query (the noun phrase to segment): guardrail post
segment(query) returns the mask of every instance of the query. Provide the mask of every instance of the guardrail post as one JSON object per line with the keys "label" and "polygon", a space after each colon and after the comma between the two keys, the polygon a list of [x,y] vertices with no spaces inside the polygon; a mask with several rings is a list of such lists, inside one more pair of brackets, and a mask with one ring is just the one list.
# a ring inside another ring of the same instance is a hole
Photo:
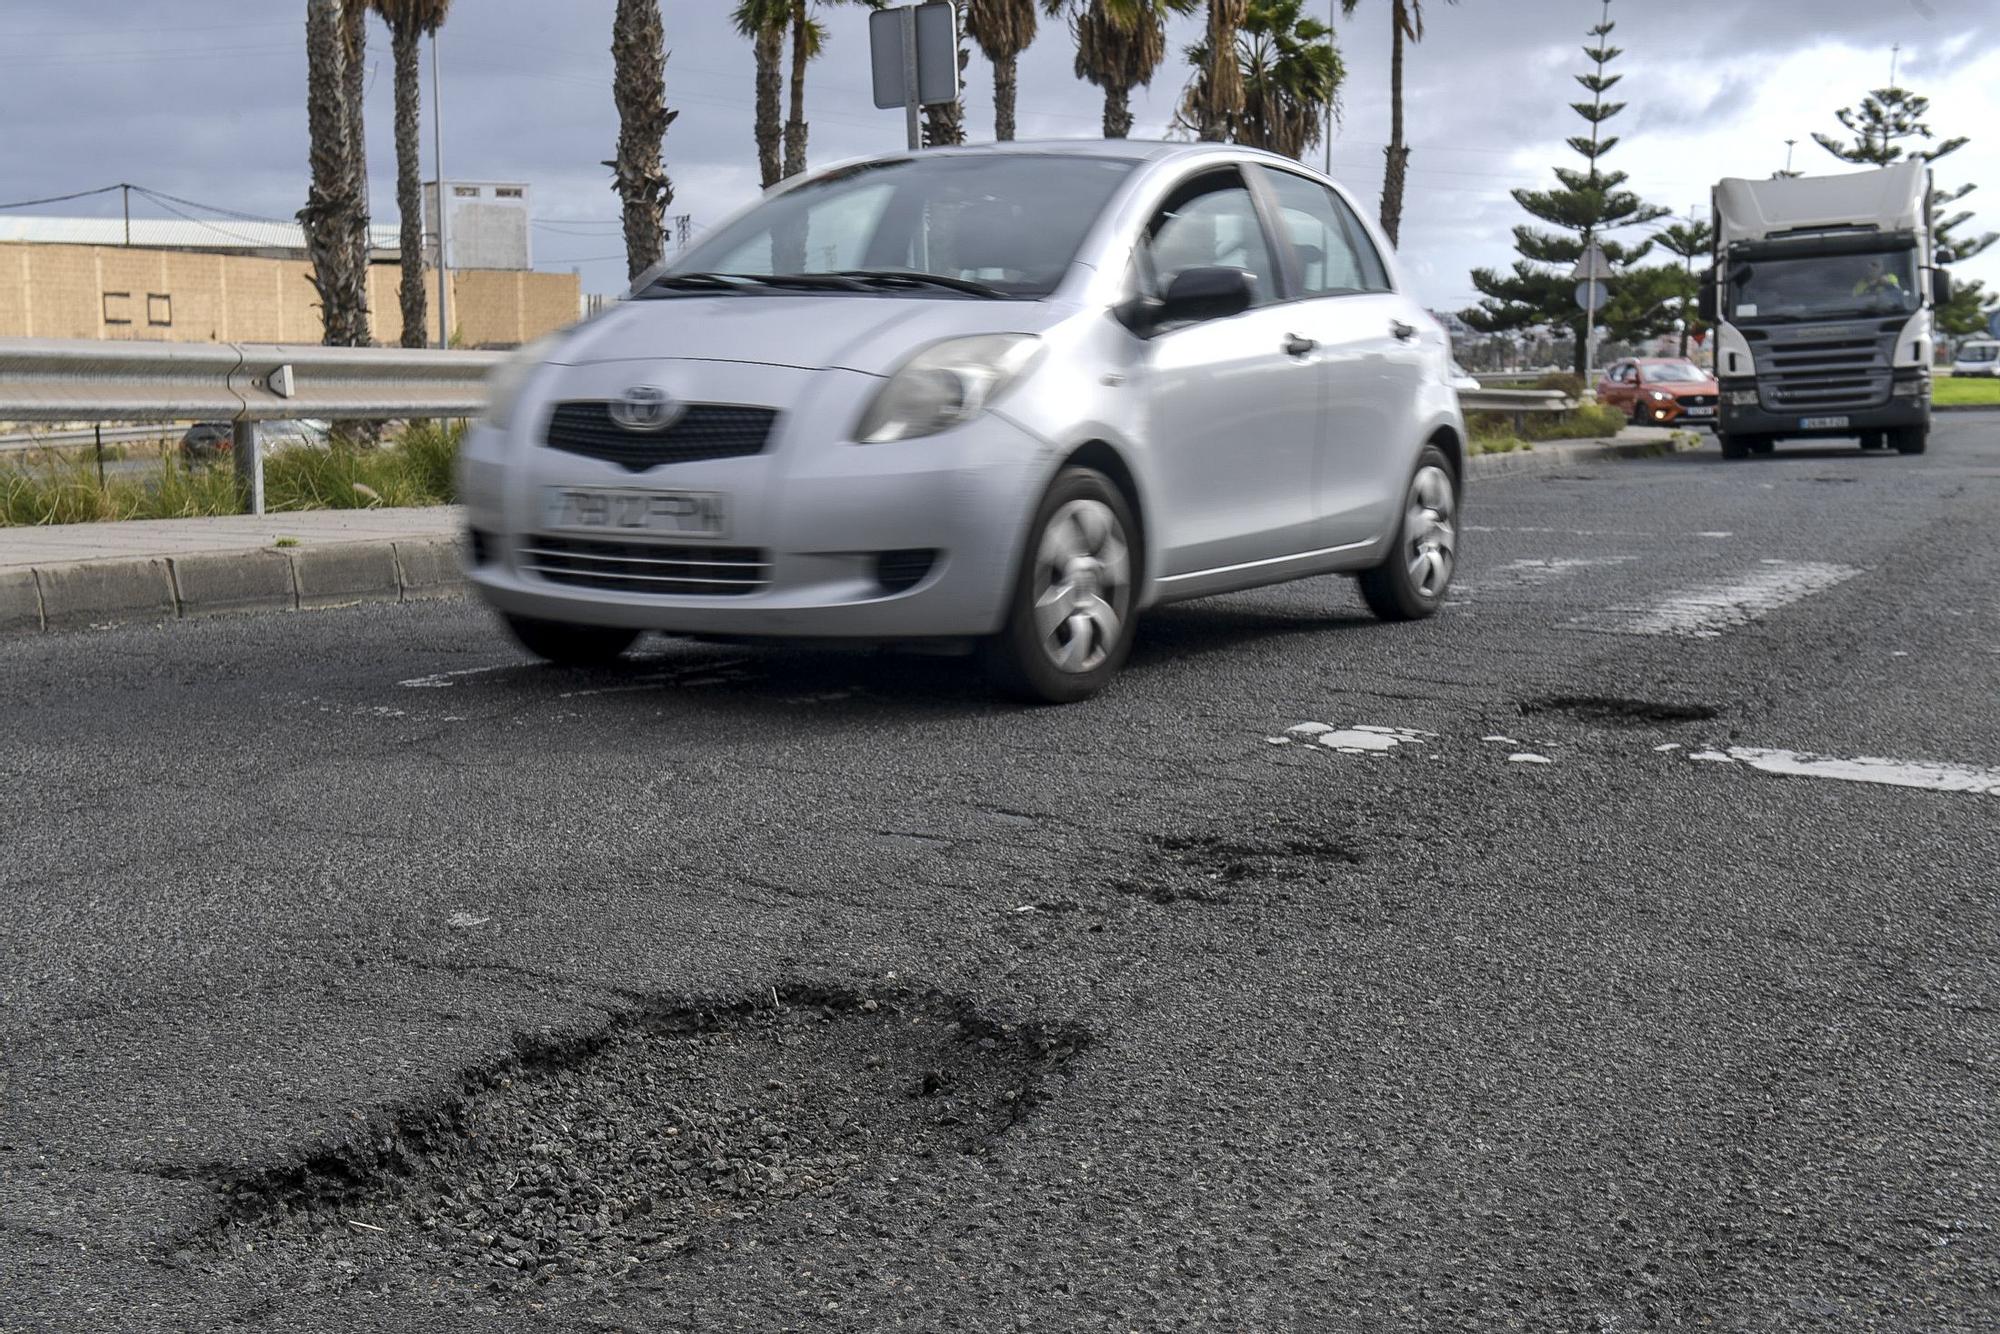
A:
{"label": "guardrail post", "polygon": [[255,421],[239,420],[233,423],[233,445],[234,465],[245,512],[261,516],[265,511],[264,474],[258,427]]}

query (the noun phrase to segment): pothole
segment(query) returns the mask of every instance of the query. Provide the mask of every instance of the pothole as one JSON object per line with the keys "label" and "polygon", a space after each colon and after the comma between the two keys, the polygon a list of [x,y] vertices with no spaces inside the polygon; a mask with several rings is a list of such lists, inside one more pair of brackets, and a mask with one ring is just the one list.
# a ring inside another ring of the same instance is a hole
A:
{"label": "pothole", "polygon": [[202,1171],[224,1200],[215,1221],[185,1242],[177,1260],[210,1267],[240,1267],[293,1291],[339,1290],[372,1273],[392,1276],[447,1301],[471,1288],[502,1294],[647,1272],[787,1207],[836,1214],[842,1188],[874,1173],[903,1177],[950,1172],[953,1155],[984,1153],[1037,1105],[1047,1076],[1087,1044],[1082,1032],[996,1022],[951,999],[897,994],[872,997],[792,991],[732,1003],[666,1006],[627,1013],[589,1035],[527,1042],[502,1062],[467,1072],[433,1099],[384,1112],[344,1144],[241,1175]]}
{"label": "pothole", "polygon": [[1720,715],[1720,710],[1710,705],[1665,702],[1606,696],[1564,695],[1544,697],[1523,702],[1518,706],[1522,715],[1562,714],[1594,724],[1617,727],[1646,727],[1712,720]]}
{"label": "pothole", "polygon": [[1271,882],[1313,877],[1334,866],[1356,866],[1364,859],[1358,845],[1339,837],[1194,834],[1153,837],[1154,855],[1147,873],[1114,881],[1112,888],[1164,905],[1178,902],[1225,903],[1233,901],[1232,887],[1249,882]]}

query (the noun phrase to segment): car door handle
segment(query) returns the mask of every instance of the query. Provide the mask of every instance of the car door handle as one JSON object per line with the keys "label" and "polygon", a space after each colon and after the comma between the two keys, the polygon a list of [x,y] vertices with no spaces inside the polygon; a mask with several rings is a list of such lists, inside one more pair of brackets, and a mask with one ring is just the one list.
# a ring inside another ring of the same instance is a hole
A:
{"label": "car door handle", "polygon": [[1390,323],[1390,331],[1397,340],[1406,342],[1415,338],[1417,333],[1415,326],[1396,319]]}
{"label": "car door handle", "polygon": [[1289,334],[1284,345],[1284,351],[1291,357],[1302,358],[1314,351],[1319,345],[1316,340],[1296,334]]}

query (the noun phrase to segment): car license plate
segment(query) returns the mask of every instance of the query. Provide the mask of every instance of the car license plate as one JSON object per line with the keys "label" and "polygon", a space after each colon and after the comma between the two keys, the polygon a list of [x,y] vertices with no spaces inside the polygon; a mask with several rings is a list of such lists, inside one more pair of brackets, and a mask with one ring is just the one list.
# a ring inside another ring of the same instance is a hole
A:
{"label": "car license plate", "polygon": [[544,523],[554,529],[633,532],[660,536],[719,537],[726,533],[724,497],[717,493],[657,490],[637,488],[579,488],[549,487],[544,491]]}
{"label": "car license plate", "polygon": [[1800,419],[1800,429],[1807,430],[1832,429],[1846,428],[1850,422],[1850,418],[1846,416],[1830,416],[1826,417],[1809,417]]}
{"label": "car license plate", "polygon": [[1682,415],[1691,419],[1712,417],[1715,413],[1714,407],[1691,407],[1684,410]]}

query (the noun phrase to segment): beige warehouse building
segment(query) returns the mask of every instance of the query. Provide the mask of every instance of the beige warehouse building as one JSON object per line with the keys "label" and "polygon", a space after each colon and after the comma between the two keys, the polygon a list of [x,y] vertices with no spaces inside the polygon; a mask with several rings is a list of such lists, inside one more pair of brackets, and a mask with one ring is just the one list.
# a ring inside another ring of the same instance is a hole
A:
{"label": "beige warehouse building", "polygon": [[[191,341],[318,343],[322,337],[318,299],[299,226],[273,223],[134,220],[128,226],[119,219],[13,218],[0,218],[0,337],[86,338]],[[580,280],[575,274],[538,273],[525,268],[466,268],[451,272],[450,309],[455,341],[465,347],[513,347],[577,320],[580,314]],[[401,274],[395,228],[376,227],[368,278],[372,335],[378,344],[399,344],[403,332],[398,294]],[[430,341],[437,341],[436,273],[428,268]]]}

